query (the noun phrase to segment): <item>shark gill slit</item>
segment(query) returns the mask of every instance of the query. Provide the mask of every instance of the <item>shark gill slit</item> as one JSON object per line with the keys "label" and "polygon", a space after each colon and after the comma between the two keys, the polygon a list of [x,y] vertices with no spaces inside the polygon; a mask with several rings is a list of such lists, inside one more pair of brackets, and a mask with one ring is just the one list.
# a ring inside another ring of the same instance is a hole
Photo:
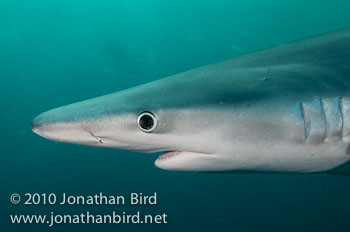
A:
{"label": "shark gill slit", "polygon": [[344,117],[343,113],[344,115],[343,108],[343,99],[341,96],[339,99],[339,109],[340,113],[341,127],[340,134],[342,141],[344,137]]}
{"label": "shark gill slit", "polygon": [[342,118],[342,137],[343,141],[348,142],[350,142],[350,103],[350,98],[348,97],[342,97],[340,105]]}
{"label": "shark gill slit", "polygon": [[[343,97],[340,97],[339,101],[339,105],[340,115],[342,121],[341,128],[341,136],[342,140],[347,142],[349,141],[346,141],[347,132],[346,127],[348,124],[349,119],[349,115],[347,115],[345,111],[346,111],[344,106],[344,102],[342,101],[346,100],[345,101],[349,99],[343,99]],[[349,144],[346,150],[346,154],[349,155],[350,155],[350,146]]]}
{"label": "shark gill slit", "polygon": [[301,115],[303,119],[304,123],[304,143],[306,142],[310,132],[310,128],[311,124],[310,126],[311,123],[307,118],[305,110],[304,103],[300,103],[301,111]]}
{"label": "shark gill slit", "polygon": [[329,136],[330,126],[330,125],[328,117],[325,112],[325,104],[323,100],[324,99],[320,99],[321,114],[323,118],[324,122],[323,124],[324,126],[324,132],[323,141],[327,139],[326,138]]}
{"label": "shark gill slit", "polygon": [[[349,98],[345,98],[341,97],[339,101],[340,113],[341,118],[342,122],[341,127],[341,136],[343,141],[345,142],[349,142],[349,136],[348,138],[349,130],[349,121],[350,117],[349,112]],[[350,145],[347,146],[346,153],[348,155],[350,155]]]}

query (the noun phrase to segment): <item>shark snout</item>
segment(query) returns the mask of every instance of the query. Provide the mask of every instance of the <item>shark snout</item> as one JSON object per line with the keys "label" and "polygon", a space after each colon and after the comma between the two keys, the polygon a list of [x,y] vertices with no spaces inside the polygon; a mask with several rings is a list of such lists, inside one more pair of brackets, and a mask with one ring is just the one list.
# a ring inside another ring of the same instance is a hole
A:
{"label": "shark snout", "polygon": [[40,115],[36,117],[32,120],[31,126],[32,130],[32,131],[38,134],[40,134],[37,132],[40,132],[40,128],[44,125],[44,123],[42,119],[42,116]]}
{"label": "shark snout", "polygon": [[41,114],[34,118],[32,121],[31,127],[33,132],[43,137],[53,140],[58,140],[57,136],[55,135],[59,129],[58,123],[52,120],[50,122],[49,118],[50,118],[47,112],[42,114]]}
{"label": "shark snout", "polygon": [[43,113],[39,115],[33,119],[31,127],[33,132],[43,137],[51,140],[70,143],[74,143],[88,145],[95,145],[97,142],[96,138],[93,136],[91,132],[84,127],[84,123],[78,120],[65,120],[60,117],[61,113],[59,108],[59,110],[56,109]]}

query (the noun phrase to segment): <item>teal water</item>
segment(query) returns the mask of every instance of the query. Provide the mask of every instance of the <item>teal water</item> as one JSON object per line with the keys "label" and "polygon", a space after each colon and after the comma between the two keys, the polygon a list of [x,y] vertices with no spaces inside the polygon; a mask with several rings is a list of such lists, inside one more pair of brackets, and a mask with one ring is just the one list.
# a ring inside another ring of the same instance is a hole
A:
{"label": "teal water", "polygon": [[[193,68],[234,57],[245,53],[334,30],[350,27],[350,2],[346,0],[297,0],[291,1],[269,0],[201,1],[197,0],[161,1],[121,0],[117,1],[39,0],[30,1],[20,0],[7,1],[1,0],[0,5],[0,79],[1,130],[0,171],[1,180],[0,203],[0,231],[207,231],[349,231],[350,199],[349,177],[321,175],[202,174],[163,171],[152,165],[158,154],[144,154],[58,143],[43,139],[31,132],[31,121],[37,114],[56,107],[120,90]],[[97,213],[108,213],[113,210],[132,212],[139,210],[150,213],[168,213],[168,223],[157,225],[57,225],[48,229],[47,225],[15,225],[10,223],[9,214],[44,214],[51,211],[68,214],[87,210]],[[127,194],[131,192],[158,193],[158,204],[154,206],[60,206],[11,204],[9,198],[12,193],[24,194],[28,192],[85,195],[102,192],[106,195]]]}

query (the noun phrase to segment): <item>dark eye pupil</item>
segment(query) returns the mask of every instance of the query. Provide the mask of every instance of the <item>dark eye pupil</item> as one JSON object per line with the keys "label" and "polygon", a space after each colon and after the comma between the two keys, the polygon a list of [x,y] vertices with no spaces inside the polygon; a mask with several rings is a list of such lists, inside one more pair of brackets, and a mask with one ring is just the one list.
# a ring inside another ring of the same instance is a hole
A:
{"label": "dark eye pupil", "polygon": [[154,121],[152,117],[148,115],[144,115],[140,118],[139,123],[140,127],[146,130],[150,130],[153,126],[154,125]]}

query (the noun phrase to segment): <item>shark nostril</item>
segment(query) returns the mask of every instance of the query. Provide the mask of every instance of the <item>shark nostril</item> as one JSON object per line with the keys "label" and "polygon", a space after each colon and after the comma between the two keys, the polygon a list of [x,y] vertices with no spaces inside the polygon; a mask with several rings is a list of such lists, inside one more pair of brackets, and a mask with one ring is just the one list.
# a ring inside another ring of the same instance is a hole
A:
{"label": "shark nostril", "polygon": [[88,133],[100,143],[101,143],[102,145],[103,141],[101,138],[97,137],[90,132]]}

